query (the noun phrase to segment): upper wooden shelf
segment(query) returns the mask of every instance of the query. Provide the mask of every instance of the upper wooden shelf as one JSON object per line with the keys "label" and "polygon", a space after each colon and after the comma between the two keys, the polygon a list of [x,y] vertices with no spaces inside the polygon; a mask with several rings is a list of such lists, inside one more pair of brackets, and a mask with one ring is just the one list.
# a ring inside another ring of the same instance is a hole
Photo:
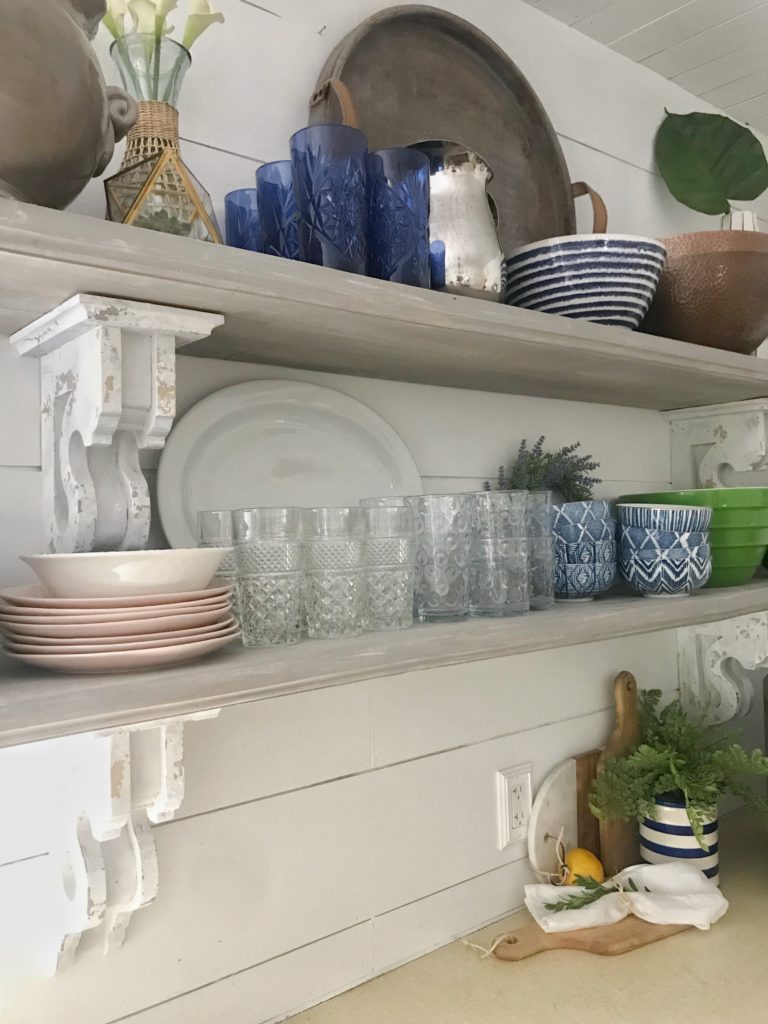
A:
{"label": "upper wooden shelf", "polygon": [[388,283],[0,199],[0,332],[12,333],[79,292],[152,302],[224,314],[226,323],[209,338],[185,347],[188,354],[456,387],[666,410],[768,397],[768,361],[651,336]]}
{"label": "upper wooden shelf", "polygon": [[768,581],[763,579],[740,588],[702,591],[686,599],[654,600],[614,595],[586,603],[559,603],[552,610],[509,619],[477,619],[442,625],[418,625],[409,630],[369,634],[356,638],[306,642],[293,646],[248,651],[236,643],[222,653],[184,667],[124,675],[67,676],[41,672],[0,655],[0,747],[185,714],[371,678],[611,639],[721,620],[768,609]]}

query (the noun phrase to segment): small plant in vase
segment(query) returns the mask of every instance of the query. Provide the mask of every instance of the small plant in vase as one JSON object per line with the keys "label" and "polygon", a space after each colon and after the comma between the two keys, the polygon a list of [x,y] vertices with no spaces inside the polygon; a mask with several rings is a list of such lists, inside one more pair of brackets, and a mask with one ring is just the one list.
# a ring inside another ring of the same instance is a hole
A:
{"label": "small plant in vase", "polygon": [[732,210],[731,202],[751,202],[768,190],[768,162],[761,142],[749,128],[724,115],[697,112],[681,114],[667,112],[654,140],[656,163],[664,181],[677,202],[702,214],[723,215],[722,229],[699,231],[661,239],[668,253],[664,270],[644,328],[653,333],[693,343],[749,354],[759,347],[768,334],[768,235],[760,231],[755,214],[748,210]]}
{"label": "small plant in vase", "polygon": [[756,793],[749,784],[749,778],[768,776],[768,758],[759,749],[750,752],[705,724],[703,717],[690,716],[676,699],[660,710],[660,691],[640,691],[641,742],[635,751],[622,758],[608,760],[603,773],[595,780],[590,799],[590,809],[599,818],[626,822],[635,820],[640,823],[640,847],[643,860],[653,863],[683,859],[716,880],[718,873],[717,828],[717,804],[720,797],[729,792],[741,798],[768,824],[768,801]]}
{"label": "small plant in vase", "polygon": [[[545,436],[541,435],[530,449],[526,438],[520,443],[515,460],[508,468],[500,466],[496,482],[499,490],[551,491],[555,500],[566,502],[591,500],[594,486],[600,483],[599,479],[589,474],[600,466],[590,455],[576,455],[580,445],[580,441],[552,452],[544,451]],[[491,490],[491,484],[486,481],[485,490]]]}
{"label": "small plant in vase", "polygon": [[115,39],[110,50],[125,87],[139,102],[139,120],[130,133],[120,171],[105,182],[109,219],[168,233],[220,243],[222,239],[209,195],[182,161],[179,148],[178,103],[182,84],[191,62],[189,48],[210,25],[224,20],[223,14],[213,9],[208,0],[187,0],[187,19],[181,42],[172,39],[168,16],[178,8],[180,0],[108,0],[108,12],[103,22]]}

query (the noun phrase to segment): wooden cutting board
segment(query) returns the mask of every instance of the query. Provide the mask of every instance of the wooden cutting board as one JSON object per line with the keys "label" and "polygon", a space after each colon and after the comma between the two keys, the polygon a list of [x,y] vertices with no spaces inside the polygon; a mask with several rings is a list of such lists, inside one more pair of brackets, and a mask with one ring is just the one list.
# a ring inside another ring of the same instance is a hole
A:
{"label": "wooden cutting board", "polygon": [[509,961],[519,961],[548,950],[559,949],[574,949],[605,956],[621,955],[657,941],[690,929],[689,925],[661,925],[649,923],[630,914],[627,918],[613,924],[561,933],[545,933],[536,922],[513,933],[512,937],[499,944],[493,952],[498,959]]}
{"label": "wooden cutting board", "polygon": [[[637,698],[637,682],[631,673],[623,671],[614,680],[614,693],[616,713],[616,725],[608,742],[597,760],[596,773],[600,775],[607,759],[625,756],[638,746],[641,736]],[[612,876],[626,867],[639,862],[637,821],[624,822],[599,820],[599,827],[601,860],[607,877]]]}

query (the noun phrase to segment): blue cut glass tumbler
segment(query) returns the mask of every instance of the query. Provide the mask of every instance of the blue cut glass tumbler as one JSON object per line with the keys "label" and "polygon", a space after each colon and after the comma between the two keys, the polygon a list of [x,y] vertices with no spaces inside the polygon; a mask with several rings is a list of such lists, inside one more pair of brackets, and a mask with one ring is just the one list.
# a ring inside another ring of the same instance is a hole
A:
{"label": "blue cut glass tumbler", "polygon": [[263,244],[263,251],[267,254],[295,260],[299,259],[298,216],[294,194],[291,163],[288,159],[262,165],[256,172],[256,179]]}
{"label": "blue cut glass tumbler", "polygon": [[367,155],[369,218],[369,276],[425,288],[430,288],[428,223],[429,219],[429,190],[430,172],[428,156],[416,150],[407,148],[390,148]]}
{"label": "blue cut glass tumbler", "polygon": [[365,160],[367,149],[366,136],[357,129],[342,125],[322,124],[302,129],[291,136],[290,145],[294,189],[299,216],[299,257],[306,262],[359,274],[367,273],[367,209]]}
{"label": "blue cut glass tumbler", "polygon": [[225,197],[225,208],[226,240],[228,245],[257,252],[263,252],[262,239],[257,198],[257,192],[255,188],[245,188],[229,192]]}

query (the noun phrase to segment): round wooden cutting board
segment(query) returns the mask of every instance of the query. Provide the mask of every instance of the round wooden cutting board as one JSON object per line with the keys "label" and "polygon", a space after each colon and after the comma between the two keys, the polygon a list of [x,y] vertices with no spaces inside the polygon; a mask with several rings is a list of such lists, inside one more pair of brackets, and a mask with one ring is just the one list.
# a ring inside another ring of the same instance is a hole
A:
{"label": "round wooden cutting board", "polygon": [[488,189],[498,210],[500,242],[506,254],[522,244],[575,232],[575,213],[569,175],[557,137],[547,115],[531,86],[508,56],[488,37],[466,21],[435,8],[408,5],[383,11],[361,24],[338,45],[322,69],[310,113],[310,123],[338,122],[341,114],[332,93],[322,87],[330,78],[341,79],[349,89],[371,150],[437,139],[455,141],[480,153],[495,174]]}

